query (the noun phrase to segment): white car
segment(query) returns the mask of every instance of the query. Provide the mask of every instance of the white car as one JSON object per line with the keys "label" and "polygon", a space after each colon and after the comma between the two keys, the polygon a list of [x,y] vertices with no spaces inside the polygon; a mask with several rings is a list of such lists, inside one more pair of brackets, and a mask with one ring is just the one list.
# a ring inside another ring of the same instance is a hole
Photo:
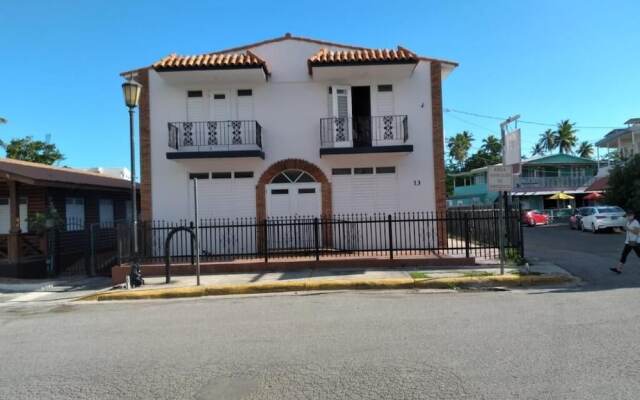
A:
{"label": "white car", "polygon": [[622,208],[615,206],[596,206],[592,207],[584,207],[580,209],[581,219],[581,227],[583,231],[589,230],[594,233],[598,232],[599,230],[613,228],[624,228],[626,225],[625,213]]}

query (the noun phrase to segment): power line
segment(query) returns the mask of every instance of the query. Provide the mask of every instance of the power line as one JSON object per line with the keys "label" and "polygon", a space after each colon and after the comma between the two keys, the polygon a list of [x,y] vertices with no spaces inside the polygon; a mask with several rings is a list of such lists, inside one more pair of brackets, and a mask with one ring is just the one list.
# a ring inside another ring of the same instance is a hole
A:
{"label": "power line", "polygon": [[[503,117],[493,116],[471,112],[454,109],[450,108],[445,108],[444,111],[462,114],[480,118],[490,119],[495,120],[502,121],[507,119]],[[551,123],[547,123],[534,121],[518,120],[518,123],[550,127],[554,127],[558,124]],[[615,129],[619,128],[619,126],[575,126],[576,129]]]}

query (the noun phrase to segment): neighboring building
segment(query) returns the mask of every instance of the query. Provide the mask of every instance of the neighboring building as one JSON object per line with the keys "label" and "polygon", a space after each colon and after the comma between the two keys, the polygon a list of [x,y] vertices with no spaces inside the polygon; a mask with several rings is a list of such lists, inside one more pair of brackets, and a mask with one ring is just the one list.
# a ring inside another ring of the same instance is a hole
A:
{"label": "neighboring building", "polygon": [[523,160],[521,175],[515,179],[513,197],[518,199],[522,207],[526,209],[552,209],[558,207],[558,201],[546,198],[558,192],[563,192],[576,198],[570,202],[574,206],[582,206],[582,197],[587,194],[586,189],[595,179],[597,172],[597,161],[566,154],[555,154],[553,155],[541,156]]}
{"label": "neighboring building", "polygon": [[[511,197],[525,209],[550,209],[557,208],[558,203],[554,200],[549,200],[546,198],[558,192],[563,192],[574,196],[575,200],[571,201],[572,206],[582,206],[582,198],[588,193],[587,189],[595,180],[598,169],[597,161],[564,154],[555,154],[551,155],[533,157],[522,161],[521,174],[514,177],[514,186]],[[455,175],[454,194],[449,197],[448,203],[449,207],[466,206],[477,204],[492,204],[497,198],[497,193],[488,192],[486,181],[487,166],[470,171],[467,173]]]}
{"label": "neighboring building", "polygon": [[256,217],[261,220],[268,216],[325,215],[402,211],[441,210],[445,208],[446,193],[444,172],[441,81],[458,65],[452,62],[423,57],[401,47],[389,50],[358,47],[287,35],[281,37],[231,49],[193,56],[169,55],[151,66],[121,74],[135,79],[143,85],[140,108],[141,156],[141,213],[144,220],[178,220],[193,215],[193,197],[190,177],[198,177],[199,211],[202,217]]}
{"label": "neighboring building", "polygon": [[89,172],[92,172],[112,177],[127,180],[131,180],[131,172],[129,168],[123,167],[92,167],[90,168],[83,168],[79,169]]}
{"label": "neighboring building", "polygon": [[[39,213],[45,214],[49,209],[55,208],[67,231],[84,230],[88,224],[96,223],[101,227],[112,227],[116,221],[131,219],[130,185],[128,181],[99,174],[72,169],[9,159],[0,159],[0,276],[21,276],[25,277],[38,275],[45,261],[46,245],[29,224],[29,219]],[[31,275],[20,268],[39,270]]]}
{"label": "neighboring building", "polygon": [[487,184],[487,167],[481,167],[468,172],[464,172],[451,175],[454,179],[454,185],[453,194],[448,198],[447,203],[448,207],[462,207],[486,205],[493,205],[499,196],[499,192],[489,192]]}
{"label": "neighboring building", "polygon": [[599,152],[600,148],[606,149],[607,159],[611,159],[611,151],[617,153],[615,158],[626,159],[640,153],[640,118],[631,118],[624,123],[628,126],[625,128],[615,129],[606,134],[604,138],[595,143]]}

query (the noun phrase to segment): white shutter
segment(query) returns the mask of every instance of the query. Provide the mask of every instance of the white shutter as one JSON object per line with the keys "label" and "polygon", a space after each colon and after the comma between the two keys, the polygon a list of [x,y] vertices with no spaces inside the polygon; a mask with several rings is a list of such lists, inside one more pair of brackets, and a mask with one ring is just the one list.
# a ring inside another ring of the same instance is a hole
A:
{"label": "white shutter", "polygon": [[[377,116],[389,116],[394,115],[394,96],[393,91],[382,91],[378,90],[376,94],[376,110]],[[380,86],[386,86],[385,84]]]}
{"label": "white shutter", "polygon": [[229,100],[229,96],[227,92],[215,91],[211,93],[211,119],[214,121],[228,121],[231,119],[230,115]]}
{"label": "white shutter", "polygon": [[28,205],[27,198],[21,198],[19,204],[20,229],[22,233],[27,233],[28,231]]}
{"label": "white shutter", "polygon": [[[9,200],[6,198],[0,198],[0,234],[8,234],[10,230],[10,213]],[[19,209],[20,229],[22,233],[28,233],[28,207],[26,198],[21,198],[19,204]]]}
{"label": "white shutter", "polygon": [[9,203],[7,198],[0,198],[0,234],[8,234],[10,229],[10,216]]}
{"label": "white shutter", "polygon": [[398,120],[393,117],[395,113],[394,106],[394,97],[392,85],[379,85],[376,94],[376,116],[372,128],[373,144],[387,145],[397,143],[402,137],[401,126]]}
{"label": "white shutter", "polygon": [[352,142],[351,121],[350,119],[352,115],[351,92],[351,88],[348,86],[332,86],[332,105],[331,109],[334,119],[334,124],[333,128],[334,134],[334,146],[339,147],[350,147]]}
{"label": "white shutter", "polygon": [[189,91],[187,99],[187,121],[192,122],[202,121],[206,120],[205,113],[204,102],[204,98],[202,95],[202,91]]}

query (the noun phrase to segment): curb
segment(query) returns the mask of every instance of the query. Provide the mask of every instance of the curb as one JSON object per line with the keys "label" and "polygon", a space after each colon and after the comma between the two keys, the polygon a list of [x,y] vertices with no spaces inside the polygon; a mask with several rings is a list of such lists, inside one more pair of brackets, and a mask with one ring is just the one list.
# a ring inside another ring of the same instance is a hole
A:
{"label": "curb", "polygon": [[97,301],[180,298],[227,295],[235,295],[286,292],[317,291],[348,290],[372,290],[409,289],[435,289],[478,288],[489,287],[498,285],[506,287],[523,287],[541,285],[555,285],[568,283],[576,281],[573,277],[565,275],[499,275],[495,276],[479,276],[424,279],[402,278],[370,279],[361,280],[351,279],[308,279],[296,281],[254,283],[242,284],[228,284],[192,287],[133,290],[114,292],[100,292],[81,298],[75,301]]}

